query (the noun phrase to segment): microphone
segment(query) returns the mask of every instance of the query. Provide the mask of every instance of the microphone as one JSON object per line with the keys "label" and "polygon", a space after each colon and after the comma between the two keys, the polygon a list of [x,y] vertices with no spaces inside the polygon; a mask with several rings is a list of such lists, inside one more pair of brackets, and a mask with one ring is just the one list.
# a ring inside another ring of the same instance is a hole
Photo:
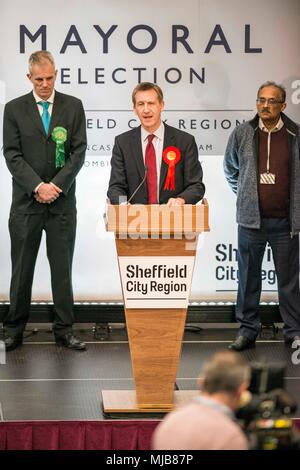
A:
{"label": "microphone", "polygon": [[145,182],[147,175],[147,173],[148,169],[146,165],[145,166],[145,171],[144,176],[142,180],[133,193],[127,201],[126,205],[130,204],[130,202],[141,187]]}

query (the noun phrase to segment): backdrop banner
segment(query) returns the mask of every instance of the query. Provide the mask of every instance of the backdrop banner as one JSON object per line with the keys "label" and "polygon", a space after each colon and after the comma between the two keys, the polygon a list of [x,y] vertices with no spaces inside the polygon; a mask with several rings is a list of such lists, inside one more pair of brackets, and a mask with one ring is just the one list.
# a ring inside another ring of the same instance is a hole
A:
{"label": "backdrop banner", "polygon": [[[283,84],[287,90],[287,114],[295,121],[300,121],[300,0],[254,0],[250,1],[238,0],[168,0],[147,2],[132,0],[125,5],[123,0],[76,0],[52,1],[45,9],[38,0],[2,0],[0,7],[0,119],[2,128],[3,110],[6,102],[31,90],[31,84],[26,77],[28,58],[34,50],[47,49],[54,55],[58,72],[56,86],[58,91],[77,96],[84,104],[88,137],[88,148],[85,163],[77,178],[78,226],[73,273],[75,300],[122,300],[121,289],[113,234],[105,232],[103,219],[110,168],[110,159],[115,136],[139,124],[132,110],[131,92],[139,81],[155,81],[163,88],[165,99],[164,120],[169,124],[193,134],[198,145],[210,209],[210,233],[201,234],[192,286],[192,299],[200,301],[213,300],[235,300],[237,285],[235,199],[224,178],[222,164],[225,148],[229,134],[238,125],[254,116],[257,89],[264,81],[273,80]],[[2,156],[0,162],[0,301],[9,298],[10,267],[10,244],[7,224],[11,199],[11,178]],[[33,300],[51,300],[50,275],[43,239],[36,267],[33,294]],[[268,248],[263,265],[263,300],[276,299],[276,281],[271,252]]]}

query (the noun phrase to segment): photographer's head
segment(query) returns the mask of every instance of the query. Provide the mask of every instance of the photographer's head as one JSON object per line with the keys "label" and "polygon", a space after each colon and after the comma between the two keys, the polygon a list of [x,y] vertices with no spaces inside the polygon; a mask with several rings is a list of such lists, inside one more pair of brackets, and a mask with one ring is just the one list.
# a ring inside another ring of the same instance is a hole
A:
{"label": "photographer's head", "polygon": [[245,450],[249,448],[246,436],[236,421],[234,412],[239,405],[241,395],[249,385],[250,371],[249,366],[239,354],[228,351],[215,353],[204,365],[199,381],[203,393],[196,395],[191,402],[177,408],[166,416],[154,432],[152,445],[154,450],[218,450]]}
{"label": "photographer's head", "polygon": [[202,391],[202,395],[206,395],[226,405],[234,411],[239,407],[242,395],[245,392],[249,385],[250,379],[250,367],[240,355],[234,352],[226,351],[215,353],[203,366],[199,380],[200,387]]}

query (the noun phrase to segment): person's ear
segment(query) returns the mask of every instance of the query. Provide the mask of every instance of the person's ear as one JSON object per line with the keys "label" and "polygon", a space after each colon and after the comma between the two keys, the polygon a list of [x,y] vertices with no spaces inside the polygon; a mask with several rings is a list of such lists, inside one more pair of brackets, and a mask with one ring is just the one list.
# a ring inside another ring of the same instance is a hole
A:
{"label": "person's ear", "polygon": [[198,388],[201,390],[203,389],[204,379],[204,377],[203,376],[199,376],[197,383],[198,384]]}
{"label": "person's ear", "polygon": [[283,112],[286,108],[287,104],[285,103],[283,103],[281,107],[281,112]]}

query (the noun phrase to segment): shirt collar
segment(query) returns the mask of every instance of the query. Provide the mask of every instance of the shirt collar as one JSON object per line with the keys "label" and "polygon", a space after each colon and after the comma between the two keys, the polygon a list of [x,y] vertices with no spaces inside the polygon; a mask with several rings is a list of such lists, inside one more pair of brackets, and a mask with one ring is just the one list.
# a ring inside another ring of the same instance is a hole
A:
{"label": "shirt collar", "polygon": [[213,408],[232,418],[234,417],[233,411],[226,405],[210,397],[200,394],[195,397],[195,399],[197,402],[209,407]]}
{"label": "shirt collar", "polygon": [[[46,101],[50,103],[51,104],[53,104],[54,101],[55,91],[54,89],[52,93],[50,96]],[[36,102],[37,103],[41,102],[39,101],[44,101],[43,99],[36,94],[34,90],[33,91],[33,95]]]}
{"label": "shirt collar", "polygon": [[[273,134],[273,132],[277,132],[282,129],[282,128],[284,125],[282,118],[280,117],[276,125],[271,131]],[[261,118],[259,118],[259,127],[263,132],[267,132],[268,133],[269,131],[265,126]]]}
{"label": "shirt collar", "polygon": [[155,135],[158,139],[163,140],[164,129],[164,125],[162,121],[158,129],[153,133],[151,133],[147,131],[142,127],[141,128],[141,132],[142,142],[146,141],[149,135]]}

